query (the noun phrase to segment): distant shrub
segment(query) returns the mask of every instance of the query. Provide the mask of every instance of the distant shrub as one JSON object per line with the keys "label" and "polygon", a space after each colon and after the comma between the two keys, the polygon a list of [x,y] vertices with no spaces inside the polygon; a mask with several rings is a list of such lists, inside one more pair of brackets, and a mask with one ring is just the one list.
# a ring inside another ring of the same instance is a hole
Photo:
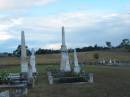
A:
{"label": "distant shrub", "polygon": [[100,54],[96,53],[93,55],[94,59],[97,59],[95,60],[99,59],[99,55]]}

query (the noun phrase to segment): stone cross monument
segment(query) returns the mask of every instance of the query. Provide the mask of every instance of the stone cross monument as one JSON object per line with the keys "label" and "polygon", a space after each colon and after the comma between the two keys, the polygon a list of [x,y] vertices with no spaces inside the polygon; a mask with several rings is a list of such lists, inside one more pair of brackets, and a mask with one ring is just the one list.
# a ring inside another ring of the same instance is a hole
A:
{"label": "stone cross monument", "polygon": [[32,53],[30,57],[30,63],[32,67],[32,70],[33,74],[36,74],[37,70],[36,72],[36,67],[35,54],[35,50],[33,49],[32,48],[31,53]]}
{"label": "stone cross monument", "polygon": [[77,52],[76,54],[76,49],[74,49],[74,72],[76,73],[80,73],[80,67],[78,63]]}
{"label": "stone cross monument", "polygon": [[27,73],[28,71],[28,66],[27,55],[26,51],[25,38],[24,31],[22,31],[21,34],[21,73]]}
{"label": "stone cross monument", "polygon": [[62,27],[62,39],[61,52],[61,59],[60,70],[64,72],[70,72],[71,70],[71,68],[69,62],[69,58],[67,49],[65,41],[65,34],[64,27]]}

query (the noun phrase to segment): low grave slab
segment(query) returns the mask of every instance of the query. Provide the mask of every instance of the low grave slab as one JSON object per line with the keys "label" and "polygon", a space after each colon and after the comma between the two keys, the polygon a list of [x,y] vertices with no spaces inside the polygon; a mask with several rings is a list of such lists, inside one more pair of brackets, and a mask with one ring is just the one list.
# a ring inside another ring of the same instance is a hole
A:
{"label": "low grave slab", "polygon": [[78,74],[76,74],[72,72],[68,72],[54,71],[48,71],[47,76],[48,74],[48,78],[49,84],[55,84],[70,83],[93,83],[93,73],[87,73],[83,72]]}

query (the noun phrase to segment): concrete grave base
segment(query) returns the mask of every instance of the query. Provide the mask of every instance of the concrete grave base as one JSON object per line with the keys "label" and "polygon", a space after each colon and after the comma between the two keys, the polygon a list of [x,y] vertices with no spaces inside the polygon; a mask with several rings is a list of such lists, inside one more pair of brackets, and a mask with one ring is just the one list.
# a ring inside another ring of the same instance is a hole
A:
{"label": "concrete grave base", "polygon": [[[27,96],[28,90],[27,85],[25,84],[20,84],[16,85],[0,85],[0,88],[4,90],[8,90],[9,94],[8,92],[9,96],[10,97],[23,97]],[[1,97],[9,97],[7,96],[0,96]],[[2,95],[2,94],[1,93],[1,95]]]}
{"label": "concrete grave base", "polygon": [[54,71],[48,71],[47,76],[48,74],[48,78],[49,84],[56,84],[71,83],[93,83],[93,73],[89,73],[83,72],[79,74],[76,74],[72,72],[68,72]]}

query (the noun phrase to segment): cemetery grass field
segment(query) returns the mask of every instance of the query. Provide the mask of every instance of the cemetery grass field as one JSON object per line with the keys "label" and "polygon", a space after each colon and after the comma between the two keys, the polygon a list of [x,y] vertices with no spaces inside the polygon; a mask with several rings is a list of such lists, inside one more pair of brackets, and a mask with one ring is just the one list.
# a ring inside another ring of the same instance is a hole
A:
{"label": "cemetery grass field", "polygon": [[[29,92],[27,97],[130,97],[130,67],[126,66],[122,67],[124,66],[115,67],[117,66],[104,66],[86,65],[84,69],[89,72],[93,72],[94,74],[94,84],[65,84],[53,85],[49,85],[47,79],[46,70],[49,68],[58,68],[58,65],[39,65],[37,66],[39,74],[38,75],[38,79],[36,82],[35,88],[31,89],[29,89]],[[21,69],[20,68],[19,66],[9,66],[11,67],[6,67],[0,68],[0,72],[6,71],[7,72],[17,72]]]}

